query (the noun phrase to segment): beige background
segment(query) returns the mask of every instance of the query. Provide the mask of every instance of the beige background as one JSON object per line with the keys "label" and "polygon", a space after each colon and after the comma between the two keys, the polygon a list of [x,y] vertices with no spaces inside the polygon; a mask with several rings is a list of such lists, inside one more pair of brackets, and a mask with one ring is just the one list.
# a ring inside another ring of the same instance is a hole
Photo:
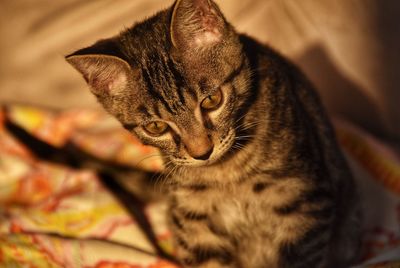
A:
{"label": "beige background", "polygon": [[[220,5],[227,18],[241,31],[249,34],[270,45],[296,62],[308,75],[316,85],[331,114],[342,116],[383,137],[396,141],[400,141],[400,1],[388,0],[218,0]],[[63,59],[63,55],[97,40],[114,34],[162,8],[170,5],[173,1],[146,0],[0,0],[0,102],[18,102],[38,104],[57,108],[78,107],[98,107],[79,76]]]}

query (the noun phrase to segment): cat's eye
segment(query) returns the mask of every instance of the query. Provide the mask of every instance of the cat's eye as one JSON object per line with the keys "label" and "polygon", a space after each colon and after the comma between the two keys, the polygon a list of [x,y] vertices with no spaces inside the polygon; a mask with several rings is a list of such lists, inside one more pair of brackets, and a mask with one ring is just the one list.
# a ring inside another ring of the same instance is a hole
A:
{"label": "cat's eye", "polygon": [[155,136],[159,136],[163,134],[167,131],[169,126],[168,125],[167,123],[160,121],[154,121],[144,126],[144,129],[150,134]]}
{"label": "cat's eye", "polygon": [[215,94],[207,96],[206,99],[205,97],[201,103],[201,108],[202,108],[206,110],[213,110],[218,108],[222,101],[222,94],[221,90],[218,90]]}

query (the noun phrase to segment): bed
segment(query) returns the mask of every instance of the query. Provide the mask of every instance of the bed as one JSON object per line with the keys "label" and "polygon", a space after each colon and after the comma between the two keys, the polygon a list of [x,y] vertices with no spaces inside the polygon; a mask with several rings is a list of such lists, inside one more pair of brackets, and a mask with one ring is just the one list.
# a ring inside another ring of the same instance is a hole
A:
{"label": "bed", "polygon": [[[24,105],[2,105],[0,116],[0,267],[38,267],[165,268],[178,267],[171,261],[174,251],[165,218],[166,203],[162,200],[156,202],[144,203],[137,199],[125,200],[120,196],[129,195],[119,188],[116,196],[114,180],[95,168],[80,166],[70,159],[64,159],[66,155],[71,155],[71,149],[100,163],[131,169],[155,172],[162,170],[162,162],[156,150],[142,145],[107,115],[94,109],[81,109],[55,110]],[[346,121],[336,119],[335,124],[338,138],[356,177],[362,200],[364,217],[362,257],[359,267],[400,267],[400,157],[387,145]]]}
{"label": "bed", "polygon": [[[139,198],[134,198],[106,172],[100,172],[97,165],[81,166],[80,159],[125,171],[160,172],[163,164],[155,149],[143,146],[102,111],[79,74],[65,62],[64,56],[76,49],[89,45],[101,38],[105,38],[171,4],[174,0],[121,0],[117,1],[107,0],[86,1],[80,0],[16,0],[0,2],[0,267],[71,267],[166,268],[177,267],[170,258],[174,251],[165,218],[166,205],[161,199],[154,202],[144,202]],[[245,32],[270,45],[299,65],[316,86],[328,111],[334,118],[338,139],[354,173],[360,192],[365,219],[362,254],[358,267],[400,268],[400,167],[399,142],[400,129],[399,52],[400,36],[398,32],[399,2],[393,0],[378,4],[369,0],[305,0],[301,1],[281,0],[217,0],[227,17],[239,31]]]}

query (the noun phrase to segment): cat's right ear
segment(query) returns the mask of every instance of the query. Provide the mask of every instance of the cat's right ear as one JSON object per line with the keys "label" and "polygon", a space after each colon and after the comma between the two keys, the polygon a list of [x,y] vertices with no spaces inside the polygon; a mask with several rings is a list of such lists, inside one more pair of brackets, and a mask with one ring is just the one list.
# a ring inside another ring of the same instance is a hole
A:
{"label": "cat's right ear", "polygon": [[227,24],[217,5],[211,0],[176,0],[174,4],[173,9],[170,27],[171,40],[174,47],[182,49],[194,49],[210,47],[222,42],[224,36],[227,29]]}
{"label": "cat's right ear", "polygon": [[69,63],[82,74],[85,80],[89,85],[93,93],[98,96],[111,95],[117,95],[127,87],[129,76],[130,78],[131,68],[127,62],[115,56],[90,54],[88,55],[78,55],[72,54],[65,57],[68,63]]}

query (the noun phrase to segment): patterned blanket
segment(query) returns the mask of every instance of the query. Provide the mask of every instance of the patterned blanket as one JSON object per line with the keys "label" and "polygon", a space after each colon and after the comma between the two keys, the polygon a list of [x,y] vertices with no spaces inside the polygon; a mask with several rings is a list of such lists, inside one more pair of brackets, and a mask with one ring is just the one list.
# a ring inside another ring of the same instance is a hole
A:
{"label": "patterned blanket", "polygon": [[[68,148],[74,148],[86,156],[121,167],[157,171],[162,170],[162,162],[156,150],[142,145],[106,115],[98,111],[81,109],[58,111],[20,105],[0,106],[0,267],[33,267],[166,268],[178,267],[167,258],[173,251],[171,237],[164,218],[166,206],[163,202],[137,205],[144,218],[132,216],[131,212],[110,190],[102,175],[92,169],[79,167],[78,163],[61,158]],[[359,186],[365,217],[361,267],[400,267],[400,157],[386,144],[345,122],[339,121],[335,123],[339,140],[349,160]],[[151,226],[151,231],[146,230],[144,222]]]}

